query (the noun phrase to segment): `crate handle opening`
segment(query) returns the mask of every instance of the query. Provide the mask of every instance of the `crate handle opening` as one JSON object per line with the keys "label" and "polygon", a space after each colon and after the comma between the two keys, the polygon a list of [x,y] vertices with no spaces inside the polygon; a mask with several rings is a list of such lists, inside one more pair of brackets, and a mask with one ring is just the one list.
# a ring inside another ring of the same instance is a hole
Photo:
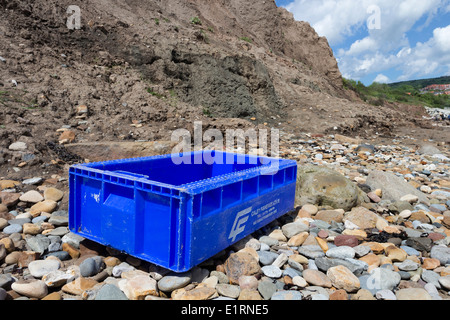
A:
{"label": "crate handle opening", "polygon": [[120,170],[118,171],[114,171],[114,173],[118,174],[125,175],[137,178],[142,178],[147,179],[150,177],[147,175],[139,174],[126,171],[122,171]]}

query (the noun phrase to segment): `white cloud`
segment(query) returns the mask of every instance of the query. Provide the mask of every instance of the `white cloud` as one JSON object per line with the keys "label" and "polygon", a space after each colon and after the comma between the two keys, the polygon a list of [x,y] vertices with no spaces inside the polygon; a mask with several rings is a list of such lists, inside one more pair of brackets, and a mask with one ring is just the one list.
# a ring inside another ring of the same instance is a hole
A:
{"label": "white cloud", "polygon": [[438,47],[443,51],[446,52],[450,52],[450,25],[445,28],[438,28],[433,31],[434,38]]}
{"label": "white cloud", "polygon": [[327,37],[328,41],[333,45],[339,44],[346,39],[346,37],[354,35],[356,31],[364,28],[367,32],[369,21],[378,13],[370,10],[372,8],[379,8],[380,18],[380,29],[376,29],[368,30],[374,39],[381,38],[386,42],[386,40],[395,42],[402,38],[403,33],[409,30],[423,15],[432,13],[444,3],[450,3],[448,0],[403,0],[399,1],[385,0],[362,0],[358,1],[352,0],[295,0],[285,7],[292,12],[297,20],[308,21],[315,29],[319,35]]}
{"label": "white cloud", "polygon": [[376,78],[375,77],[374,82],[383,83],[389,83],[390,81],[390,79],[386,76],[382,74],[378,74]]}
{"label": "white cloud", "polygon": [[[413,30],[419,32],[426,28],[432,21],[438,12],[450,12],[450,0],[401,0],[397,1],[387,0],[362,0],[358,1],[350,0],[295,0],[285,7],[293,13],[296,19],[310,22],[320,36],[326,36],[330,44],[334,47],[340,47],[335,53],[341,72],[345,76],[358,80],[370,74],[376,74],[381,77],[386,70],[395,68],[403,72],[402,77],[424,76],[442,68],[444,73],[450,66],[450,26],[435,29],[430,39],[423,43],[410,43],[407,34]],[[347,39],[361,35],[358,39],[349,44]],[[368,28],[377,24],[373,22],[379,22],[379,28]],[[421,26],[417,26],[417,22],[425,20]],[[367,10],[379,7],[379,10]]]}

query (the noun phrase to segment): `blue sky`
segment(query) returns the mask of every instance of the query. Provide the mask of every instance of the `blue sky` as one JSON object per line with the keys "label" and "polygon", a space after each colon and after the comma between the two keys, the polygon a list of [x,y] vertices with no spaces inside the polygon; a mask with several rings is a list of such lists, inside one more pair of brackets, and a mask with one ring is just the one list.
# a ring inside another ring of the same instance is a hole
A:
{"label": "blue sky", "polygon": [[450,0],[293,0],[276,0],[277,5],[284,7],[291,12],[297,20],[308,21],[320,36],[325,36],[333,50],[343,76],[350,79],[359,80],[368,85],[375,81],[384,83],[444,76],[450,74]]}

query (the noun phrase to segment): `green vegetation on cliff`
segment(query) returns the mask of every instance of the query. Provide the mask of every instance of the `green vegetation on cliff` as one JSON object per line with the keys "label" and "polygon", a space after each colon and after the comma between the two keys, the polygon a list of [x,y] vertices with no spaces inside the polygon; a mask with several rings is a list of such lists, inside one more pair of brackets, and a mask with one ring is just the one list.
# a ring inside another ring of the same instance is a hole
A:
{"label": "green vegetation on cliff", "polygon": [[[431,81],[431,84],[441,84],[432,81],[437,79],[422,80],[412,81],[394,84],[386,84],[374,83],[369,86],[365,86],[362,82],[343,78],[344,88],[351,90],[357,93],[360,98],[370,104],[380,106],[386,103],[400,103],[425,106],[435,108],[450,108],[450,95],[434,95],[430,93],[421,94],[419,90],[427,85]],[[450,83],[450,77],[443,77],[447,79],[448,83]]]}

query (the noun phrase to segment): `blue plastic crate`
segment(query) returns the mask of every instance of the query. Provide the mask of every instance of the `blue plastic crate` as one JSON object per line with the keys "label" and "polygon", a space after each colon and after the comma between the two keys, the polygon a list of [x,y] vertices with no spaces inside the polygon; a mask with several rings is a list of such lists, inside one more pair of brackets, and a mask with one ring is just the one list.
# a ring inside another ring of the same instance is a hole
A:
{"label": "blue plastic crate", "polygon": [[[74,233],[94,241],[177,272],[187,271],[288,212],[294,208],[297,165],[295,161],[220,152],[201,151],[184,155],[192,164],[176,164],[171,155],[103,162],[77,165],[70,168],[69,229]],[[210,165],[208,155],[222,160]]]}

